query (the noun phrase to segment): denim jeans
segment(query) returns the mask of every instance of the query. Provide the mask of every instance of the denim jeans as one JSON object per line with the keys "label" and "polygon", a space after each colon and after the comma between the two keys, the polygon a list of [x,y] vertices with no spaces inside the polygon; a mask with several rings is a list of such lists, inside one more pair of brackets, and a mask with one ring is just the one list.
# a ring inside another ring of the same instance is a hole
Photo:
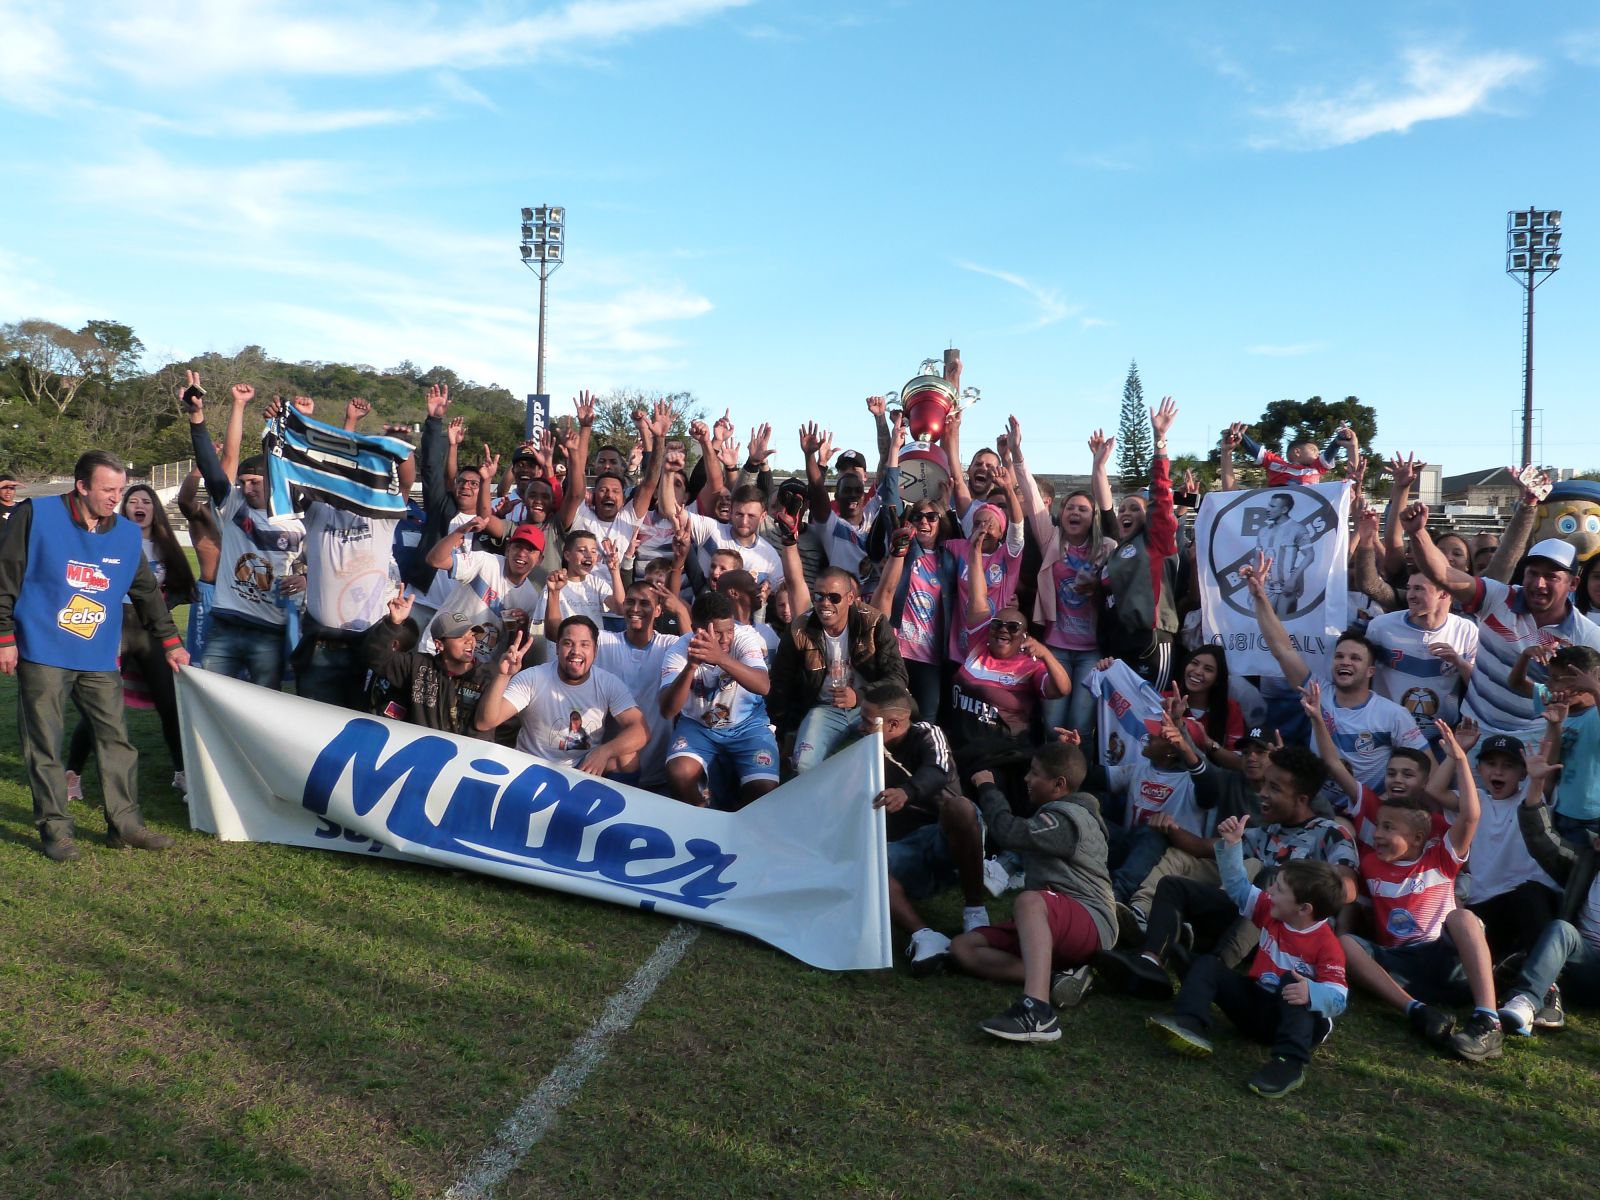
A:
{"label": "denim jeans", "polygon": [[1111,857],[1114,861],[1121,854],[1121,864],[1113,871],[1111,876],[1115,898],[1126,904],[1162,858],[1169,845],[1163,834],[1143,824],[1131,830],[1112,829],[1110,839]]}
{"label": "denim jeans", "polygon": [[304,646],[297,655],[297,663],[304,662],[304,667],[298,671],[297,690],[301,697],[356,710],[363,709],[363,693],[367,669],[361,655],[362,639],[360,634],[342,638],[309,627],[303,637],[312,640],[308,655]]}
{"label": "denim jeans", "polygon": [[280,691],[284,670],[284,633],[282,629],[255,625],[233,619],[213,609],[203,665],[205,670],[231,677],[245,677],[258,685]]}
{"label": "denim jeans", "polygon": [[1043,734],[1048,741],[1052,728],[1064,727],[1076,730],[1081,735],[1083,747],[1094,747],[1098,702],[1088,688],[1088,679],[1101,657],[1097,650],[1070,651],[1051,648],[1052,652],[1068,671],[1073,686],[1066,697],[1042,700]]}
{"label": "denim jeans", "polygon": [[855,730],[859,721],[859,708],[842,709],[829,705],[820,705],[811,709],[802,720],[795,736],[794,765],[797,773],[802,773],[818,765],[833,753]]}
{"label": "denim jeans", "polygon": [[928,663],[912,660],[905,660],[909,681],[909,687],[918,709],[917,720],[939,725],[943,690],[942,679],[943,669],[940,664]]}
{"label": "denim jeans", "polygon": [[1582,936],[1575,926],[1565,920],[1554,920],[1547,926],[1528,955],[1517,978],[1515,991],[1528,997],[1536,1009],[1542,1004],[1550,985],[1560,979],[1567,995],[1583,1004],[1600,1003],[1600,952]]}

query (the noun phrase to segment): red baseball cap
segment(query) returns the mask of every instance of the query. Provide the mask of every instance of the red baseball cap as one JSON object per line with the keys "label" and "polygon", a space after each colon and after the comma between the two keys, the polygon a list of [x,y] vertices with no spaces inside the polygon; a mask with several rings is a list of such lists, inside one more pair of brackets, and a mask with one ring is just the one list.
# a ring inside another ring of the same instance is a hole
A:
{"label": "red baseball cap", "polygon": [[538,526],[533,524],[523,524],[518,526],[510,536],[508,542],[522,541],[531,545],[537,552],[543,553],[546,542],[544,531]]}

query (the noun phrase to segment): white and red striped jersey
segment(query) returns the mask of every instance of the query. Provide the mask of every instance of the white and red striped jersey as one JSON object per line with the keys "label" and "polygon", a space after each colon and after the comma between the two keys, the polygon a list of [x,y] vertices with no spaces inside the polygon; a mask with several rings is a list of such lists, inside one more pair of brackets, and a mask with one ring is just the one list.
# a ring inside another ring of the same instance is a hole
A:
{"label": "white and red striped jersey", "polygon": [[1449,837],[1431,839],[1417,858],[1406,862],[1386,862],[1370,850],[1363,850],[1360,868],[1361,887],[1373,904],[1375,934],[1379,944],[1388,947],[1435,941],[1443,931],[1445,918],[1455,909],[1455,882],[1467,858],[1459,857]]}
{"label": "white and red striped jersey", "polygon": [[1303,929],[1295,929],[1272,916],[1270,896],[1256,888],[1255,894],[1249,918],[1260,930],[1258,948],[1249,973],[1257,983],[1270,991],[1276,991],[1287,974],[1293,972],[1307,981],[1326,985],[1343,997],[1347,994],[1345,953],[1328,919],[1319,920]]}

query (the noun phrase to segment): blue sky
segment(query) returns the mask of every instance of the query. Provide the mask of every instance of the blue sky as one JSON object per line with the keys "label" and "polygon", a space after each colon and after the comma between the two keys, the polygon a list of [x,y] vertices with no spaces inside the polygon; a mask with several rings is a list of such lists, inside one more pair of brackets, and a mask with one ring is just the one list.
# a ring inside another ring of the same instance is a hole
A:
{"label": "blue sky", "polygon": [[1127,361],[1138,358],[1148,397],[1177,397],[1176,450],[1201,450],[1229,419],[1253,419],[1271,399],[1356,394],[1379,409],[1381,446],[1415,451],[1455,472],[1509,461],[1521,402],[1521,303],[1503,268],[1505,210],[1531,204],[1565,211],[1565,266],[1538,294],[1536,400],[1546,415],[1545,460],[1579,468],[1600,464],[1600,430],[1591,419],[1600,269],[1594,114],[1600,111],[1600,14],[1591,4],[1546,4],[1520,17],[1508,6],[1438,3],[1333,6],[776,0],[572,0],[566,3],[316,4],[296,0],[72,5],[0,0],[0,320],[117,318],[134,326],[156,358],[260,344],[281,358],[438,364],[521,393],[533,390],[535,279],[517,260],[518,208],[546,202],[567,206],[570,255],[552,281],[547,382],[560,412],[579,387],[688,390],[741,425],[772,418],[791,462],[794,425],[815,415],[847,446],[870,441],[862,397],[901,386],[922,359],[955,342],[983,396],[968,441],[1019,414],[1035,469],[1086,470],[1088,431],[1114,425]]}

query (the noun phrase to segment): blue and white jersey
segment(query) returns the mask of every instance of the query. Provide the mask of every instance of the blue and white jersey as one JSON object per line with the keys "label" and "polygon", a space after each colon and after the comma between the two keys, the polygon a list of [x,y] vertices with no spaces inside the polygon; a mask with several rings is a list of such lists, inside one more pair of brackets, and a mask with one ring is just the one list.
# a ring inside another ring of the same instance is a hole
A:
{"label": "blue and white jersey", "polygon": [[[1545,723],[1533,698],[1514,694],[1508,687],[1509,677],[1524,648],[1541,644],[1554,648],[1569,645],[1586,645],[1600,650],[1600,628],[1570,605],[1564,619],[1553,625],[1539,625],[1527,608],[1521,587],[1480,578],[1474,598],[1465,609],[1477,619],[1479,650],[1476,667],[1468,684],[1465,710],[1478,721],[1484,735],[1509,734],[1532,746],[1541,740]],[[1527,673],[1530,682],[1545,682],[1547,672],[1541,664],[1533,663]]]}
{"label": "blue and white jersey", "polygon": [[1352,707],[1338,706],[1336,696],[1325,691],[1322,712],[1336,746],[1359,782],[1375,790],[1381,789],[1391,751],[1399,747],[1426,749],[1426,741],[1412,715],[1399,705],[1373,691],[1362,704]]}
{"label": "blue and white jersey", "polygon": [[1407,611],[1397,611],[1372,618],[1365,635],[1381,649],[1373,682],[1374,691],[1407,710],[1430,743],[1438,740],[1433,721],[1441,718],[1453,726],[1458,719],[1465,680],[1454,664],[1433,654],[1430,647],[1441,644],[1452,647],[1468,666],[1476,661],[1479,635],[1473,621],[1451,614],[1438,629],[1427,629],[1415,623]]}

